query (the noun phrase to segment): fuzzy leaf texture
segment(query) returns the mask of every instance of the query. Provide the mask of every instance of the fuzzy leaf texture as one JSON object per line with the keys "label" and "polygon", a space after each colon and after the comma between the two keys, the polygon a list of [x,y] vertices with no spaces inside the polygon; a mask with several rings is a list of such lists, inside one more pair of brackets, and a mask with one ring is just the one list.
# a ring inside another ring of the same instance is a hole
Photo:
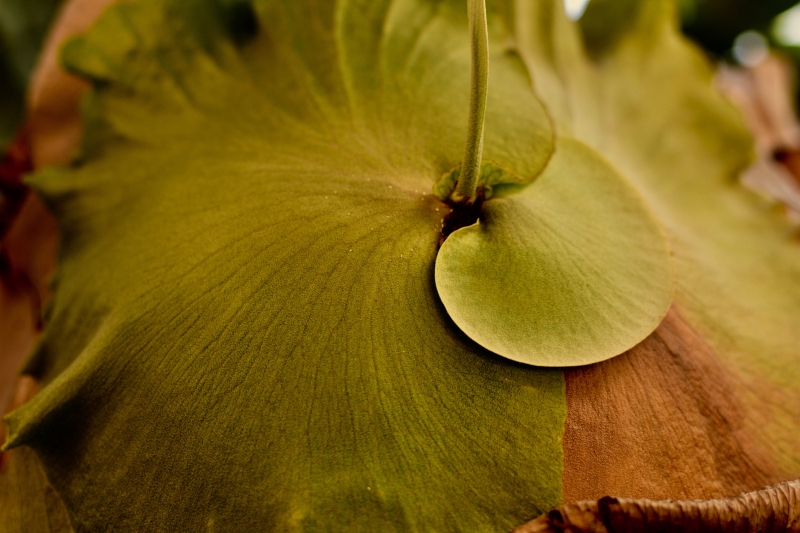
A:
{"label": "fuzzy leaf texture", "polygon": [[[46,171],[33,180],[59,216],[63,241],[56,299],[41,347],[26,367],[48,385],[10,420],[10,442],[34,447],[78,530],[183,531],[318,530],[489,530],[517,525],[533,511],[543,511],[560,502],[561,446],[565,409],[562,373],[517,366],[476,347],[454,327],[437,301],[432,271],[446,206],[431,195],[434,182],[461,161],[469,91],[469,40],[462,2],[259,2],[251,19],[246,8],[201,2],[147,0],[113,7],[86,38],[72,42],[63,53],[68,66],[98,81],[82,164],[78,171]],[[494,55],[487,119],[486,157],[519,176],[536,176],[554,151],[550,121],[517,57],[505,57],[499,44]],[[495,23],[491,36],[500,44],[508,35]]]}
{"label": "fuzzy leaf texture", "polygon": [[[252,13],[244,3],[142,0],[110,9],[90,33],[68,45],[63,54],[69,68],[96,81],[81,158],[75,169],[50,169],[32,179],[59,218],[63,239],[56,294],[44,338],[25,368],[46,384],[37,397],[9,416],[9,446],[31,445],[78,531],[495,531],[508,529],[561,503],[566,401],[562,371],[521,365],[494,355],[461,332],[437,298],[434,268],[445,207],[430,190],[460,165],[467,113],[469,58],[466,11],[461,0],[255,1]],[[666,255],[662,224],[675,256],[677,306],[723,355],[723,363],[755,384],[785,391],[786,403],[766,402],[756,393],[743,394],[763,424],[763,439],[788,471],[800,473],[796,403],[800,254],[782,221],[732,181],[747,162],[750,144],[736,116],[711,90],[708,68],[675,32],[668,3],[648,2],[610,24],[593,24],[591,55],[584,52],[580,28],[565,18],[557,1],[489,3],[491,64],[484,154],[486,181],[495,187],[482,222],[454,233],[441,250],[493,247],[516,230],[494,223],[515,210],[563,223],[569,237],[578,235],[565,213],[587,221],[587,235],[609,238],[603,227],[590,225],[593,213],[631,231],[612,242],[627,254],[636,249],[621,241],[646,243],[647,253],[632,255],[636,261]],[[660,309],[669,304],[669,265],[656,258],[650,271],[656,291],[637,288]],[[586,14],[585,27],[609,14],[605,1]],[[599,257],[593,246],[579,259],[619,262],[626,256]],[[611,351],[623,350],[647,333],[654,322]],[[581,183],[582,164],[603,181]],[[561,193],[565,180],[587,197]],[[529,234],[520,243],[536,254]],[[769,277],[764,275],[763,257],[770,257]]]}

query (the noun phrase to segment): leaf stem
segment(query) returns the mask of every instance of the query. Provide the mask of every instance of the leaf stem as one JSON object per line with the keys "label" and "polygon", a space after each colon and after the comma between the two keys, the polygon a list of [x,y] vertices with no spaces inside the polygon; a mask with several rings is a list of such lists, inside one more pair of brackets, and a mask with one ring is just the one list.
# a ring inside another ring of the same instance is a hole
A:
{"label": "leaf stem", "polygon": [[453,200],[457,203],[471,203],[475,201],[478,182],[480,176],[483,145],[485,111],[487,102],[489,57],[488,52],[488,31],[487,26],[485,0],[468,0],[469,29],[471,38],[471,82],[470,105],[465,152],[460,175],[452,196]]}

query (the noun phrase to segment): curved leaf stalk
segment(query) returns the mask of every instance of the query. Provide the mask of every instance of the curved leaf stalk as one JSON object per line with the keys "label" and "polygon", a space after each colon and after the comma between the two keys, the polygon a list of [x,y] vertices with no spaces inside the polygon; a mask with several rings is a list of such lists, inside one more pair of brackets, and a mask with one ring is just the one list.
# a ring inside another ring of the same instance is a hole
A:
{"label": "curved leaf stalk", "polygon": [[452,197],[455,203],[474,203],[481,170],[481,161],[483,148],[484,122],[487,98],[489,58],[488,53],[488,31],[487,26],[485,0],[468,0],[469,24],[469,29],[471,37],[471,84],[470,105],[466,144],[461,173]]}

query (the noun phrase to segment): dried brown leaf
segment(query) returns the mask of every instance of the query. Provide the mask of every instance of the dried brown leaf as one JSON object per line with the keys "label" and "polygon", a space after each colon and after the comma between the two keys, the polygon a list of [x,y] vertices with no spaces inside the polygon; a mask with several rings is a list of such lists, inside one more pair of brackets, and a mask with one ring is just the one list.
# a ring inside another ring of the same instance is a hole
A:
{"label": "dried brown leaf", "polygon": [[513,533],[591,533],[680,532],[684,533],[703,532],[734,533],[757,532],[763,533],[800,532],[800,479],[741,495],[735,498],[700,501],[657,501],[642,499],[629,499],[606,497],[596,501],[585,501],[562,506],[514,530]]}

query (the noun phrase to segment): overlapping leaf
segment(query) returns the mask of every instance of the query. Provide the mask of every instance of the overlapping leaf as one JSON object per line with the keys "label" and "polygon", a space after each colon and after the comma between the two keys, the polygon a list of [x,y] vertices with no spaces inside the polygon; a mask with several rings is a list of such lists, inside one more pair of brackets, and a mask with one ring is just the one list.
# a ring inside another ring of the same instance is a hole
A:
{"label": "overlapping leaf", "polygon": [[436,283],[439,294],[452,319],[469,337],[494,352],[517,361],[542,366],[573,366],[593,363],[619,355],[639,343],[656,328],[668,309],[672,298],[672,270],[666,238],[653,215],[627,180],[598,154],[578,141],[561,137],[554,158],[537,181],[517,195],[487,201],[481,222],[453,233],[443,245],[436,261]]}

